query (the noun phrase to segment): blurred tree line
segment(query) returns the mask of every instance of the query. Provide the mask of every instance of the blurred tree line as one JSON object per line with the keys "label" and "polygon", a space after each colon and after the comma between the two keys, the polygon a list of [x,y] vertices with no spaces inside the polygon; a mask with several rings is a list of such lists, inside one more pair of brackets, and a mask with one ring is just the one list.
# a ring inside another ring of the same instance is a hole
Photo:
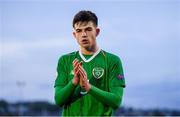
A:
{"label": "blurred tree line", "polygon": [[[54,104],[45,101],[27,102],[22,102],[10,103],[4,100],[0,100],[0,116],[57,116],[61,115],[62,109]],[[128,116],[180,116],[180,110],[160,109],[150,109],[146,110],[142,109],[137,109],[130,107],[120,107],[115,113],[115,115]]]}

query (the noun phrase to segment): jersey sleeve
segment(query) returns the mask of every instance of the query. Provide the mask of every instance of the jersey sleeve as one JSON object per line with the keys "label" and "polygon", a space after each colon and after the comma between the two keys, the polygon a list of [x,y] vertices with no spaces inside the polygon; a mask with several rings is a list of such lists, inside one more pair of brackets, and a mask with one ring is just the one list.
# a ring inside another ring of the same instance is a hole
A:
{"label": "jersey sleeve", "polygon": [[68,78],[67,71],[68,73],[66,66],[67,66],[66,64],[68,63],[65,63],[67,59],[62,56],[59,60],[58,62],[57,71],[57,76],[56,78],[54,88],[55,86],[55,95],[54,97],[56,105],[59,105],[60,107],[64,105],[69,102],[70,97],[72,96],[74,91],[76,87],[76,86],[73,85],[72,81],[69,81],[68,83]]}
{"label": "jersey sleeve", "polygon": [[125,88],[126,84],[125,86],[125,80],[123,70],[122,64],[120,59],[118,58],[120,57],[117,57],[113,59],[112,63],[110,63],[109,71],[110,83],[109,81],[110,85],[110,90],[114,87],[121,87]]}
{"label": "jersey sleeve", "polygon": [[65,67],[66,65],[64,64],[66,64],[63,56],[59,58],[61,59],[58,60],[57,70],[56,68],[57,71],[56,72],[56,78],[54,87],[59,86],[65,86],[66,85],[68,81],[67,80],[68,76],[67,78],[67,71]]}
{"label": "jersey sleeve", "polygon": [[64,105],[69,104],[73,102],[82,96],[78,95],[80,91],[80,90],[79,86],[75,86],[72,82],[72,80],[68,81],[68,68],[66,67],[69,67],[67,59],[68,60],[66,56],[62,56],[62,58],[61,56],[58,62],[57,69],[57,76],[56,78],[54,88],[55,86],[55,93],[54,97],[56,105],[59,105],[61,107]]}

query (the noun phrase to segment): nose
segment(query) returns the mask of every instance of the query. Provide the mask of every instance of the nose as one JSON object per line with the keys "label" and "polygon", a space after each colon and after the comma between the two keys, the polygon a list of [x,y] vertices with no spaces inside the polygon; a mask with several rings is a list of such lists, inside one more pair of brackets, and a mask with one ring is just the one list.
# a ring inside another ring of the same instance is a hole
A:
{"label": "nose", "polygon": [[82,33],[82,37],[87,37],[87,34],[84,30]]}

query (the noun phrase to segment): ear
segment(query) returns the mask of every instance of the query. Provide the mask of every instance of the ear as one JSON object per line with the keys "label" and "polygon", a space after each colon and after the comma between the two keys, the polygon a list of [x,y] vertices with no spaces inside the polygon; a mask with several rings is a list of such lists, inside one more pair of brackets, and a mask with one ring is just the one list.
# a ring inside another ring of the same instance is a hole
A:
{"label": "ear", "polygon": [[74,38],[76,38],[76,34],[73,30],[73,34]]}
{"label": "ear", "polygon": [[98,28],[96,28],[96,36],[98,36],[100,32],[100,29]]}

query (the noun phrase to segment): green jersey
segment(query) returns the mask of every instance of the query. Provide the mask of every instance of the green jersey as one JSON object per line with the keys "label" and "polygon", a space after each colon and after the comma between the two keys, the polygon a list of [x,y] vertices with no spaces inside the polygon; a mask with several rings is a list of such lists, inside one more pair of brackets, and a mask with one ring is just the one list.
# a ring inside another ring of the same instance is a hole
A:
{"label": "green jersey", "polygon": [[[63,107],[63,111],[62,115],[65,116],[100,116],[113,115],[113,111],[118,108],[122,101],[123,91],[124,86],[125,88],[125,82],[124,78],[122,65],[120,60],[118,56],[109,53],[99,49],[95,54],[91,56],[89,55],[84,55],[79,51],[64,55],[59,59],[57,69],[57,77],[55,81],[55,100],[56,104],[62,107]],[[73,86],[72,80],[74,76],[73,70],[73,66],[72,62],[76,57],[79,61],[83,61],[83,65],[82,65],[85,70],[87,74],[88,79],[91,85],[91,88],[88,93],[82,90],[80,86],[80,85],[75,86],[74,84]]]}

